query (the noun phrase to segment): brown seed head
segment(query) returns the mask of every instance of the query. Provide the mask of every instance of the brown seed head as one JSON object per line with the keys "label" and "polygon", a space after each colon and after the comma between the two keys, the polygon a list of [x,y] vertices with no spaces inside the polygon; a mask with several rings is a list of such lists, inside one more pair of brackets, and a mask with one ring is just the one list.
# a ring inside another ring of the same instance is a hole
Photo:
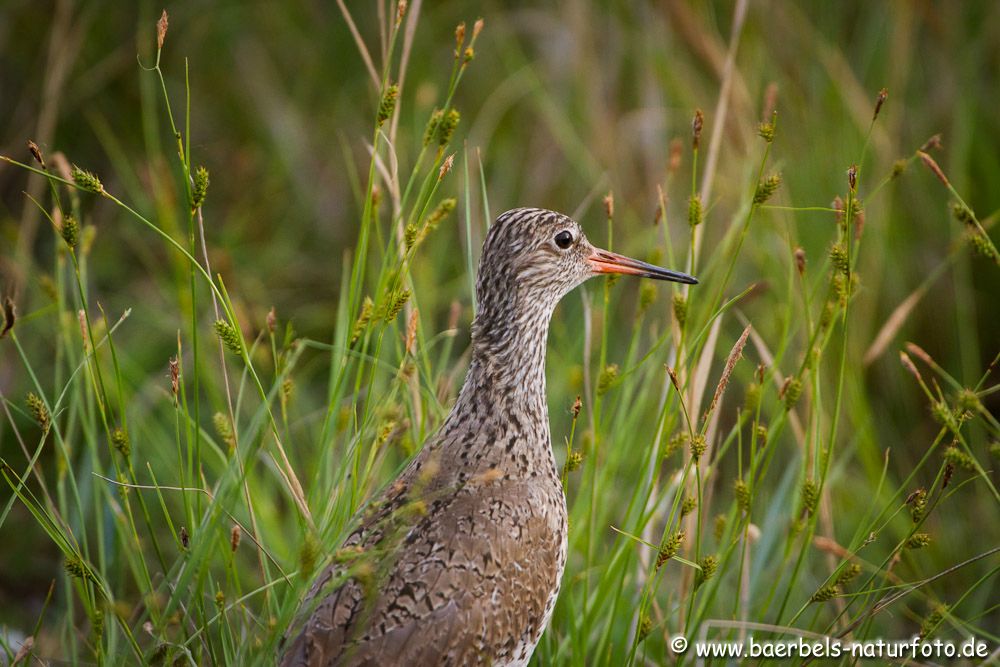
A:
{"label": "brown seed head", "polygon": [[950,185],[949,181],[941,168],[934,159],[930,155],[923,151],[918,151],[918,156],[924,164],[946,187]]}
{"label": "brown seed head", "polygon": [[27,143],[28,148],[31,154],[36,161],[43,169],[46,167],[41,150],[35,142],[28,140]]}
{"label": "brown seed head", "polygon": [[454,158],[454,154],[447,157],[443,162],[439,170],[439,174],[438,179],[440,181],[449,173],[453,166]]}
{"label": "brown seed head", "polygon": [[806,253],[802,247],[797,247],[794,252],[794,258],[797,271],[801,277],[803,275],[806,268]]}
{"label": "brown seed head", "polygon": [[609,191],[607,195],[603,198],[603,202],[605,209],[607,218],[610,220],[614,218],[614,199],[613,192]]}
{"label": "brown seed head", "polygon": [[14,303],[9,296],[5,296],[2,305],[2,312],[3,316],[0,322],[0,339],[6,336],[8,332],[13,329],[16,319],[16,315]]}
{"label": "brown seed head", "polygon": [[858,169],[857,165],[852,165],[847,172],[849,186],[852,192],[856,191],[857,187],[857,179]]}
{"label": "brown seed head", "polygon": [[950,462],[946,463],[944,472],[942,477],[941,490],[945,489],[949,484],[951,480],[955,470],[955,466]]}
{"label": "brown seed head", "polygon": [[183,549],[188,549],[190,542],[190,538],[187,529],[182,525],[179,532],[180,541]]}
{"label": "brown seed head", "polygon": [[900,361],[905,368],[923,385],[923,380],[919,371],[909,356],[904,351],[900,351]]}
{"label": "brown seed head", "polygon": [[484,18],[478,18],[475,22],[473,28],[471,40],[474,43],[481,32],[484,26]]}
{"label": "brown seed head", "polygon": [[275,307],[273,305],[266,316],[266,325],[269,332],[273,334],[275,331],[277,323],[277,319]]}
{"label": "brown seed head", "polygon": [[157,35],[157,49],[161,50],[163,47],[169,24],[167,11],[164,9],[156,25]]}
{"label": "brown seed head", "polygon": [[742,353],[751,329],[751,325],[747,325],[739,338],[733,347],[728,357],[718,384],[710,404],[704,415],[704,421],[707,421],[709,416],[713,412],[727,387],[732,373],[738,360],[742,357]]}
{"label": "brown seed head", "polygon": [[844,208],[844,203],[841,197],[838,194],[834,199],[831,205],[835,212],[835,219],[838,225],[842,224],[845,207]]}
{"label": "brown seed head", "polygon": [[570,409],[574,419],[578,417],[581,410],[582,406],[581,396],[577,395],[574,402]]}
{"label": "brown seed head", "polygon": [[882,107],[888,96],[887,88],[882,88],[879,92],[877,97],[873,115],[873,121],[877,118]]}
{"label": "brown seed head", "polygon": [[912,342],[906,342],[906,348],[909,353],[919,358],[926,364],[932,367],[936,365],[932,357],[924,349]]}
{"label": "brown seed head", "polygon": [[458,58],[464,44],[465,39],[466,27],[465,22],[461,22],[456,26],[455,33],[455,43],[456,41],[455,57]]}
{"label": "brown seed head", "polygon": [[399,26],[406,13],[408,3],[407,0],[399,0],[397,7],[396,25]]}
{"label": "brown seed head", "polygon": [[178,396],[179,386],[179,362],[177,356],[172,356],[168,361],[171,386],[171,391],[175,398]]}
{"label": "brown seed head", "polygon": [[941,134],[934,134],[921,146],[920,151],[927,152],[934,150],[941,149],[943,145],[942,142],[942,138]]}
{"label": "brown seed head", "polygon": [[664,207],[665,197],[661,186],[657,183],[657,193],[658,195],[657,204],[654,215],[654,219],[653,223],[655,227],[664,218]]}
{"label": "brown seed head", "polygon": [[669,150],[668,173],[672,174],[677,172],[681,166],[683,145],[680,138],[676,137],[670,141]]}
{"label": "brown seed head", "polygon": [[241,530],[239,524],[234,524],[231,530],[230,541],[231,551],[234,552],[236,551],[240,543],[241,537]]}
{"label": "brown seed head", "polygon": [[692,145],[694,150],[698,150],[703,127],[704,117],[703,113],[700,109],[696,109],[692,123]]}
{"label": "brown seed head", "polygon": [[666,369],[673,385],[675,389],[680,393],[681,389],[678,377],[674,369],[668,366]]}
{"label": "brown seed head", "polygon": [[410,314],[407,327],[405,341],[405,350],[407,354],[412,354],[416,339],[416,334],[419,317],[418,309],[414,308]]}

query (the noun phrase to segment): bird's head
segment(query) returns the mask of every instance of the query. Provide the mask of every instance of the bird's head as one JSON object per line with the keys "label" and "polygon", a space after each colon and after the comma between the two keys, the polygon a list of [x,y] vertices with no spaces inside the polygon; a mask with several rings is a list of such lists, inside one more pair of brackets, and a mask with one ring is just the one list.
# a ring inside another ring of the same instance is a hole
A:
{"label": "bird's head", "polygon": [[557,303],[565,294],[588,279],[600,274],[626,274],[696,285],[697,279],[687,274],[659,267],[594,247],[587,239],[578,223],[567,216],[549,210],[530,208],[519,208],[501,214],[489,229],[483,248],[477,282],[477,295],[480,311],[476,327],[480,336],[485,333],[483,329],[537,314],[543,315],[546,321]]}

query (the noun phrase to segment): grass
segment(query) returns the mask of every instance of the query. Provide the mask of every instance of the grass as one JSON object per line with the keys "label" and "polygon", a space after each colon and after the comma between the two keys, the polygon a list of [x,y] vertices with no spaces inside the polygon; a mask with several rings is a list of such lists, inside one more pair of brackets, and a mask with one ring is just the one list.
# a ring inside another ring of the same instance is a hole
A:
{"label": "grass", "polygon": [[[553,437],[570,507],[570,556],[556,613],[534,656],[538,664],[614,664],[671,661],[670,638],[810,637],[983,639],[997,646],[998,482],[996,259],[996,122],[983,112],[997,92],[971,76],[990,57],[989,8],[948,8],[943,33],[922,17],[859,4],[856,12],[710,8],[587,8],[572,16],[545,10],[489,8],[482,28],[460,3],[329,15],[329,28],[305,7],[250,6],[244,15],[180,5],[159,37],[152,7],[98,21],[96,3],[58,14],[45,34],[78,59],[53,51],[45,68],[26,63],[44,41],[17,6],[7,12],[26,34],[7,44],[25,86],[44,78],[50,87],[35,124],[39,161],[13,136],[3,136],[2,271],[18,317],[0,343],[0,456],[2,463],[0,646],[10,661],[20,652],[84,663],[268,664],[314,573],[334,557],[357,509],[394,474],[448,413],[466,366],[475,258],[489,219],[515,205],[545,205],[575,214],[596,244],[698,274],[695,288],[597,279],[566,298],[553,320],[548,368]],[[23,127],[16,109],[5,127]]]}

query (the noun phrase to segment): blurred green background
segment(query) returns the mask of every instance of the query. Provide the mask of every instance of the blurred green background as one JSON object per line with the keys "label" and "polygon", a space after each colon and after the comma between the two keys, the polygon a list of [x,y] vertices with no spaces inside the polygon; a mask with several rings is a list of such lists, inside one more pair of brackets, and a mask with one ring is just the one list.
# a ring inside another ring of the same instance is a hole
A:
{"label": "blurred green background", "polygon": [[[518,206],[539,206],[575,214],[596,242],[605,241],[602,195],[613,190],[616,204],[615,249],[641,255],[660,234],[653,228],[657,185],[664,182],[672,139],[684,140],[680,185],[668,190],[667,218],[679,243],[684,240],[692,113],[704,109],[707,140],[718,124],[717,104],[733,22],[733,2],[573,2],[423,2],[400,102],[398,160],[404,173],[417,154],[426,118],[443,99],[453,58],[455,24],[483,17],[486,25],[453,104],[463,115],[451,150],[457,151],[455,169],[441,188],[459,199],[459,212],[428,240],[412,269],[424,324],[431,333],[446,329],[453,300],[462,306],[455,363],[467,346],[471,304],[465,257],[463,171],[469,173],[474,256],[486,225],[478,185],[481,164],[491,215]],[[186,65],[189,69],[192,160],[211,170],[211,188],[204,212],[209,252],[247,326],[260,329],[271,306],[304,337],[330,340],[344,261],[356,241],[374,109],[379,99],[335,2],[292,2],[172,2],[162,64],[176,113],[182,113]],[[862,178],[870,187],[937,133],[944,147],[933,153],[953,184],[988,226],[1000,205],[1000,2],[886,2],[796,3],[752,0],[743,26],[704,230],[709,256],[755,180],[761,141],[755,136],[769,86],[775,85],[779,127],[771,157],[785,179],[774,204],[823,207],[846,188],[846,169],[857,159],[880,87],[890,92],[874,131]],[[180,239],[186,235],[185,214],[157,79],[141,65],[153,63],[158,3],[5,0],[0,10],[0,153],[28,162],[27,138],[100,175],[106,186]],[[897,360],[904,341],[915,341],[966,387],[975,383],[998,351],[1000,272],[991,262],[961,251],[926,292],[880,356],[863,365],[862,358],[889,316],[949,254],[963,234],[942,184],[917,161],[866,209],[866,246],[860,255],[861,293],[853,306],[847,415],[842,426],[850,469],[869,481],[882,469],[882,451],[892,450],[892,474],[906,470],[923,454],[938,428],[919,389]],[[133,309],[117,341],[148,397],[164,390],[166,365],[185,321],[186,268],[174,253],[103,200],[86,213],[98,230],[89,265],[92,293],[112,317]],[[41,370],[51,325],[44,285],[57,239],[23,193],[44,196],[43,180],[4,164],[0,168],[0,293],[12,295],[22,318],[17,327]],[[835,225],[830,214],[767,212],[752,227],[728,292],[759,283],[744,311],[766,339],[776,337],[785,293],[772,279],[789,273],[792,247],[803,246],[811,266],[821,266]],[[63,557],[17,504],[0,529],[0,623],[15,626],[35,617]],[[554,442],[559,442],[569,420],[564,409],[579,390],[581,300],[570,297],[556,314],[549,365]],[[936,525],[937,541],[969,547],[940,558],[941,568],[1000,543],[997,504],[971,492],[965,506]],[[0,340],[0,388],[5,400],[20,403],[29,386],[14,347]],[[346,3],[380,67],[378,1]],[[323,361],[307,361],[297,391],[312,409],[323,410]],[[870,500],[861,481],[837,497],[839,515],[865,511]],[[0,455],[24,465],[7,419],[0,420]],[[306,459],[310,442],[292,444],[293,464]],[[631,305],[637,289],[628,286],[615,297]],[[624,330],[610,344],[620,353],[629,338]],[[995,393],[983,402],[995,414],[999,404]],[[742,327],[729,322],[730,341]],[[655,307],[669,311],[668,296]]]}

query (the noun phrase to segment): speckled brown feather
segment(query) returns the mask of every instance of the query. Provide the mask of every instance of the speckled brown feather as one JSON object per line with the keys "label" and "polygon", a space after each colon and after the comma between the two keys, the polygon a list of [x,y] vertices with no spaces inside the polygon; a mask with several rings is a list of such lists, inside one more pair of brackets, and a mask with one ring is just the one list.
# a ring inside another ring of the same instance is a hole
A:
{"label": "speckled brown feather", "polygon": [[[350,665],[526,665],[552,613],[566,559],[567,509],[551,447],[545,393],[544,359],[549,320],[562,295],[595,273],[588,259],[596,252],[575,222],[560,214],[539,209],[517,209],[501,215],[491,227],[485,241],[477,283],[478,314],[473,325],[473,355],[466,381],[448,418],[396,480],[371,503],[344,545],[359,553],[351,562],[333,564],[320,575],[303,604],[306,619],[291,631],[280,663],[286,667]],[[558,248],[552,239],[566,229],[574,235],[571,248]]]}

